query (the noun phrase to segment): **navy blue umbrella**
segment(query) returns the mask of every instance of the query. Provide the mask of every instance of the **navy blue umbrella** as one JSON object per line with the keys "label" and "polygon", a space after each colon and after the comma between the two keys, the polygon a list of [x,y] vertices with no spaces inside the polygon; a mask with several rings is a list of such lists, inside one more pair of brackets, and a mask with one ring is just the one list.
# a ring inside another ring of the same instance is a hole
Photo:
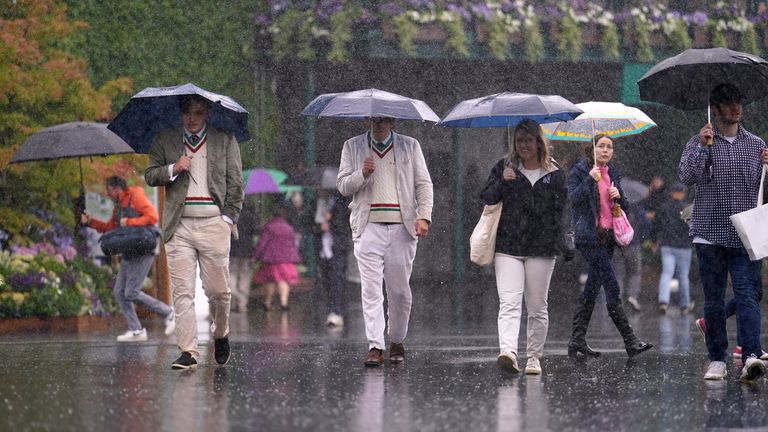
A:
{"label": "navy blue umbrella", "polygon": [[487,128],[514,127],[523,120],[530,119],[540,124],[558,121],[566,121],[574,119],[584,112],[581,109],[561,96],[503,92],[460,102],[437,124],[441,126],[472,128]]}
{"label": "navy blue umbrella", "polygon": [[181,116],[178,97],[184,95],[197,94],[213,102],[208,122],[213,126],[231,132],[239,142],[250,140],[249,132],[247,126],[248,112],[232,98],[207,91],[189,83],[181,85],[170,87],[146,88],[132,97],[128,103],[107,127],[122,138],[138,153],[147,153],[157,133],[165,129],[181,125]]}

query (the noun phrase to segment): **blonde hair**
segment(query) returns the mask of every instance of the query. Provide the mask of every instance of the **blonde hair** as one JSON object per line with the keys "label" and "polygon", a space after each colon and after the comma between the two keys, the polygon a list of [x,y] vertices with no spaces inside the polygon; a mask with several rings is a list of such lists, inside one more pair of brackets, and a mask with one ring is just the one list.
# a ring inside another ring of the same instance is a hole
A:
{"label": "blonde hair", "polygon": [[508,144],[509,150],[505,156],[506,164],[514,161],[518,167],[521,161],[516,151],[516,136],[518,131],[522,130],[535,137],[537,145],[537,158],[541,166],[546,169],[551,169],[551,159],[549,155],[549,150],[548,143],[539,124],[530,119],[526,119],[518,123],[511,138],[511,142]]}

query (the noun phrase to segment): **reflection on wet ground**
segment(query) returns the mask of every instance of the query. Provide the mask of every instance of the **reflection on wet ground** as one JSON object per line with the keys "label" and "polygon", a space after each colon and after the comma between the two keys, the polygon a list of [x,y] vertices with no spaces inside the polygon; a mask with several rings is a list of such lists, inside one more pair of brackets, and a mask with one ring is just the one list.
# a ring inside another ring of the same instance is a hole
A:
{"label": "reflection on wet ground", "polygon": [[[646,308],[640,313],[631,313],[631,322],[641,337],[656,344],[657,348],[630,361],[604,307],[598,307],[588,337],[590,344],[605,353],[599,360],[575,361],[565,355],[573,303],[579,288],[554,287],[550,301],[550,331],[542,363],[544,375],[536,377],[508,374],[497,369],[496,298],[493,280],[459,286],[414,284],[414,307],[405,363],[368,370],[361,365],[366,348],[357,288],[349,286],[346,327],[335,331],[323,327],[325,316],[323,293],[316,290],[294,296],[290,312],[264,311],[254,306],[248,314],[232,314],[231,335],[233,354],[227,367],[215,366],[211,347],[201,349],[202,363],[197,371],[173,371],[168,365],[178,354],[172,338],[162,338],[161,319],[151,320],[148,343],[116,344],[113,334],[75,335],[0,335],[0,430],[163,430],[172,431],[249,430],[281,431],[294,430],[432,431],[445,430],[636,430],[764,429],[768,428],[768,381],[749,386],[738,383],[739,364],[730,362],[726,381],[706,382],[702,378],[707,363],[703,339],[693,325],[694,315],[682,315],[677,309],[660,316],[649,295]],[[735,334],[735,322],[728,324],[732,342]]]}

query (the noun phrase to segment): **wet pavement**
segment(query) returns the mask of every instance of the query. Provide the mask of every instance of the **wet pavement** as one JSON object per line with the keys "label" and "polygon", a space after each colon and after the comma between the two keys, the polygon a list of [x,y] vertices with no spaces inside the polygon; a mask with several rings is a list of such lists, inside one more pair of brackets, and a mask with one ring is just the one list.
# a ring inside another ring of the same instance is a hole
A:
{"label": "wet pavement", "polygon": [[[598,307],[587,339],[605,355],[591,361],[572,361],[566,353],[572,307],[578,288],[560,286],[552,291],[550,303],[550,331],[542,361],[544,375],[537,377],[506,373],[497,369],[496,301],[494,281],[487,280],[463,285],[414,283],[414,307],[405,363],[367,370],[362,364],[366,348],[357,287],[349,285],[345,328],[335,331],[324,328],[325,312],[323,294],[317,290],[295,295],[290,312],[265,311],[255,306],[246,314],[233,314],[231,326],[232,358],[227,366],[216,366],[209,343],[201,350],[202,360],[197,371],[171,371],[170,364],[178,355],[173,338],[162,337],[162,319],[146,320],[151,335],[147,343],[116,343],[113,337],[123,329],[92,334],[0,335],[0,430],[116,430],[213,431],[236,430],[390,431],[493,430],[635,430],[768,429],[768,380],[749,386],[738,383],[739,365],[729,359],[727,380],[710,383],[702,379],[707,362],[703,340],[693,324],[696,315],[684,315],[674,308],[665,315],[658,314],[649,293],[642,313],[630,313],[630,321],[642,338],[656,344],[656,348],[630,361],[604,307]],[[729,322],[729,335],[734,339],[736,322]]]}

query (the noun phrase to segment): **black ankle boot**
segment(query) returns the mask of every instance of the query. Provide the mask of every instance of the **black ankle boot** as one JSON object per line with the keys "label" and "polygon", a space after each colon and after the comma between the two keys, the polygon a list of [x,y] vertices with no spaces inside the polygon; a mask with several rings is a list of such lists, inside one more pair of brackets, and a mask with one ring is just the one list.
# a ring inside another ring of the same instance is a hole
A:
{"label": "black ankle boot", "polygon": [[573,331],[568,346],[568,356],[575,357],[580,353],[587,356],[595,357],[599,357],[600,353],[591,349],[586,342],[586,334],[594,307],[595,302],[587,302],[582,298],[580,298],[573,319]]}
{"label": "black ankle boot", "polygon": [[607,305],[608,312],[614,324],[624,339],[626,351],[629,357],[633,357],[653,348],[653,344],[644,342],[638,339],[629,323],[623,308],[620,303]]}

